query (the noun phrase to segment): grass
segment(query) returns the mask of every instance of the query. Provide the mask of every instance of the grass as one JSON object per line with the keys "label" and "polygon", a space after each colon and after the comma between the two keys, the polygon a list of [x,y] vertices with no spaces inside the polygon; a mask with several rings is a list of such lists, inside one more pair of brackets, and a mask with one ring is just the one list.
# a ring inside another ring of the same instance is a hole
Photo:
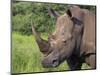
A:
{"label": "grass", "polygon": [[[56,71],[60,71],[67,70],[69,69],[67,64],[65,63],[67,62],[62,63],[59,67],[55,68],[43,68],[41,64],[41,60],[43,56],[42,56],[41,52],[40,52],[37,44],[33,35],[28,36],[26,35],[22,35],[18,33],[14,33],[16,32],[12,33],[12,73],[20,73],[35,72],[43,72]],[[44,33],[42,36],[45,40],[47,37],[46,33],[45,36]],[[82,69],[88,68],[88,67],[87,65],[83,65]]]}

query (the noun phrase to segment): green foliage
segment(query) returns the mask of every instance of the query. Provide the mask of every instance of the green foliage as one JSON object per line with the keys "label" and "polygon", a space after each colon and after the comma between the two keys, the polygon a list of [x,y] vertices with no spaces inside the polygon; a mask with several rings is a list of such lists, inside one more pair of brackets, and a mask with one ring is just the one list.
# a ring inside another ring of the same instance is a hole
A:
{"label": "green foliage", "polygon": [[30,14],[28,15],[22,16],[24,15],[17,14],[19,15],[14,16],[12,20],[12,25],[13,23],[12,28],[12,30],[15,31],[21,32],[23,34],[30,34],[31,32],[31,25],[30,20],[31,22],[30,18]]}
{"label": "green foliage", "polygon": [[53,28],[54,30],[55,20],[57,20],[53,17],[49,17],[51,16],[49,15],[47,10],[49,6],[50,7],[54,7],[52,8],[56,10],[60,13],[64,13],[65,9],[66,11],[66,7],[65,5],[53,4],[38,3],[24,2],[13,2],[12,5],[12,15],[13,13],[12,20],[12,29],[13,31],[17,31],[23,34],[31,34],[31,20],[33,21],[34,25],[35,26],[37,31],[40,32],[52,32]]}
{"label": "green foliage", "polygon": [[32,12],[32,6],[31,8],[32,4],[33,3],[23,2],[20,2],[16,3],[12,3],[12,12],[14,13],[12,13],[14,16],[18,14],[22,14],[23,15],[28,14]]}
{"label": "green foliage", "polygon": [[[52,32],[55,26],[56,19],[54,17],[50,17],[50,15],[48,13],[48,7],[51,7],[55,10],[61,14],[66,13],[64,12],[68,9],[68,5],[64,4],[52,4],[46,3],[48,4],[42,3],[37,3],[27,2],[23,2],[13,1],[12,6],[12,30],[15,31],[19,32],[23,34],[27,34],[28,35],[32,33],[31,30],[31,19],[33,22],[34,26],[35,26],[37,31],[40,32],[48,32],[46,33]],[[89,6],[81,6],[79,7],[86,8],[93,11],[94,9],[95,11],[95,7]]]}

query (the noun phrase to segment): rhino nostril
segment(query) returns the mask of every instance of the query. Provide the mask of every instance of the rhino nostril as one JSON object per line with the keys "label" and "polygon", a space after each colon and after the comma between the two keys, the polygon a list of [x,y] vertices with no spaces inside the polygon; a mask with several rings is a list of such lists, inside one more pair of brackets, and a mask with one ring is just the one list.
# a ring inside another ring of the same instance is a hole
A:
{"label": "rhino nostril", "polygon": [[55,67],[58,65],[58,59],[57,61],[56,59],[52,61],[52,66]]}

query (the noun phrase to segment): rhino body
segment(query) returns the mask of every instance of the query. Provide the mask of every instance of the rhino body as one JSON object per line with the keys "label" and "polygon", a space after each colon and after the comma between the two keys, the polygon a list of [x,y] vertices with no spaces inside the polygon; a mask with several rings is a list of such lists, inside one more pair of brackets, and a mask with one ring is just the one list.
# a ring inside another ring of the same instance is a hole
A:
{"label": "rhino body", "polygon": [[82,63],[86,63],[92,68],[90,69],[95,69],[96,67],[96,43],[95,26],[96,28],[95,19],[95,14],[86,9],[82,9],[78,6],[71,6],[65,13],[65,14],[60,16],[58,13],[51,8],[48,9],[49,13],[51,16],[55,16],[56,20],[56,26],[55,30],[49,37],[47,41],[42,39],[39,35],[35,30],[34,26],[32,26],[32,29],[33,33],[35,36],[41,52],[45,55],[42,61],[43,68],[44,67],[56,67],[64,61],[66,60],[67,61],[70,68],[70,70],[77,70],[81,69]]}

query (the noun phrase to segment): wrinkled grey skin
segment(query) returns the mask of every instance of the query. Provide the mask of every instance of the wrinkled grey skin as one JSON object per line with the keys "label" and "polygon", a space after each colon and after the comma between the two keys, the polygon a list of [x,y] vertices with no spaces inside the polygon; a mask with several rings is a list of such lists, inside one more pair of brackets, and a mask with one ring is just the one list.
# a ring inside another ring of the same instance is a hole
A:
{"label": "wrinkled grey skin", "polygon": [[[57,12],[50,8],[48,10],[50,15],[56,17],[56,26],[55,30],[52,34],[52,35],[49,36],[48,41],[43,40],[38,34],[35,30],[34,27],[35,26],[32,26],[32,30],[34,35],[35,35],[37,43],[38,43],[40,50],[45,56],[42,61],[43,68],[44,67],[57,67],[62,62],[66,60],[67,61],[70,68],[70,70],[76,70],[81,69],[82,63],[86,62],[87,64],[91,66],[91,68],[95,68],[95,42],[94,44],[95,40],[95,24],[94,20],[96,20],[91,18],[95,18],[90,16],[94,16],[87,10],[82,9],[77,6],[72,6],[65,14],[60,16]],[[90,31],[86,28],[84,28],[88,26],[89,28],[89,24],[90,25],[94,26],[90,29]],[[89,20],[89,23],[85,22],[88,20],[86,18],[90,19]],[[88,36],[88,35],[87,33],[92,34],[89,36]],[[90,39],[91,39],[91,41],[87,41]],[[89,38],[91,37],[90,36],[93,37],[94,38]],[[85,17],[86,15],[87,17]],[[84,32],[88,32],[86,33]]]}

